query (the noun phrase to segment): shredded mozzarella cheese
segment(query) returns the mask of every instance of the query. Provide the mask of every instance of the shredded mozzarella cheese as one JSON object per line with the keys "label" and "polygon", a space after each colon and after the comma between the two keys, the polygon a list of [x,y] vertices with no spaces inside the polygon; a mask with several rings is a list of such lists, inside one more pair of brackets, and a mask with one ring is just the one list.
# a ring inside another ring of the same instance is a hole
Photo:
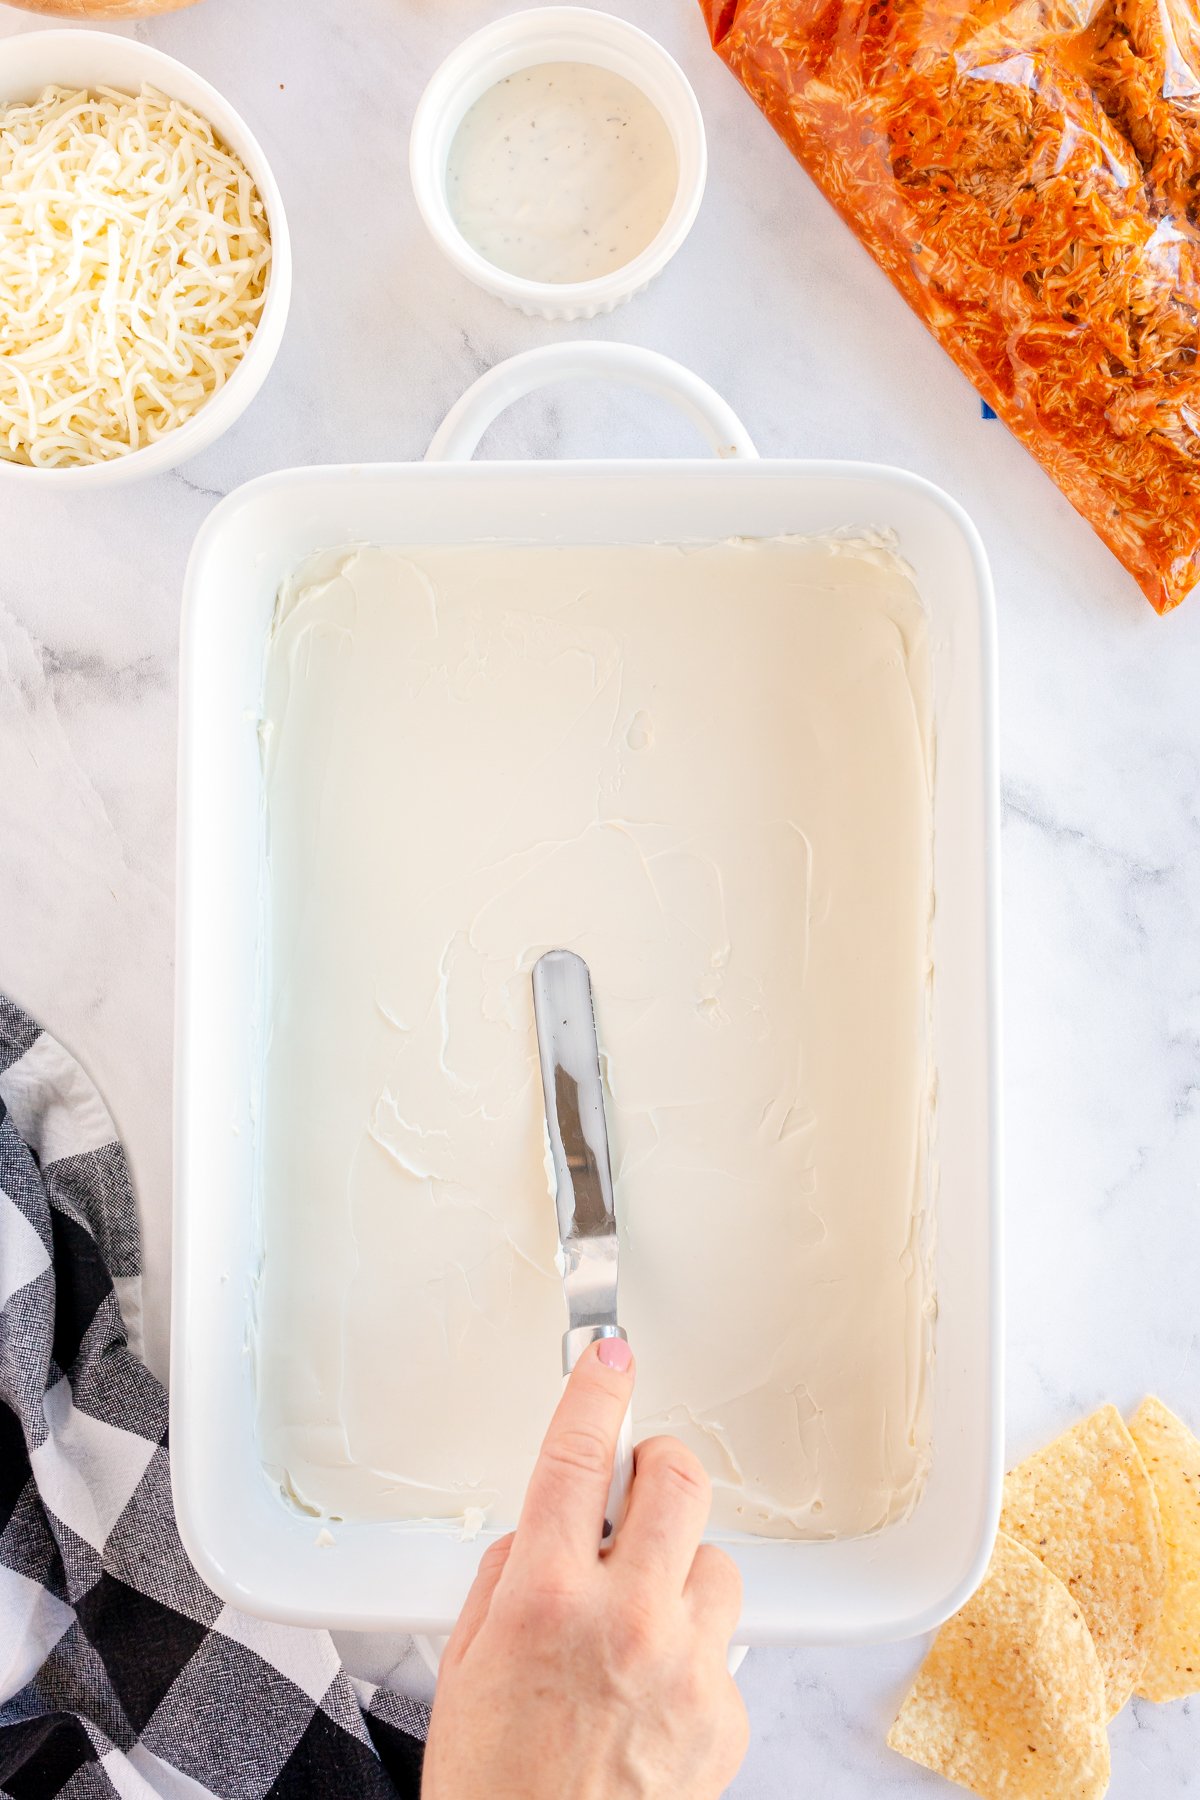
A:
{"label": "shredded mozzarella cheese", "polygon": [[246,169],[199,114],[146,86],[136,97],[103,88],[91,93],[50,86],[36,101],[0,107],[0,457],[40,467],[66,467],[122,456],[161,437],[193,416],[228,379],[246,351],[263,311],[272,251],[265,207]]}

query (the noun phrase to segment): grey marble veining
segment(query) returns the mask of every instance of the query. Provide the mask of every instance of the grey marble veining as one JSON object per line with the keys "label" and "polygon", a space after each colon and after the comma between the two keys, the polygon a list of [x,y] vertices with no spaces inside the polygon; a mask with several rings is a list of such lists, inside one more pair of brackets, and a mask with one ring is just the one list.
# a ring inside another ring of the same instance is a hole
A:
{"label": "grey marble veining", "polygon": [[[258,473],[292,463],[418,457],[449,404],[480,371],[510,352],[576,332],[662,348],[711,381],[742,415],[764,454],[860,457],[906,465],[949,488],[980,524],[997,576],[1001,636],[1008,1236],[1008,1445],[1014,1460],[1104,1397],[1131,1405],[1150,1387],[1200,1423],[1200,599],[1163,621],[1001,425],[982,422],[977,397],[900,301],[708,49],[695,0],[608,0],[668,43],[696,84],[710,137],[707,199],[689,243],[648,294],[591,327],[531,322],[480,293],[445,264],[418,222],[406,175],[407,126],[421,85],[450,44],[505,8],[497,0],[207,1],[192,10],[126,28],[190,62],[247,114],[277,169],[296,240],[296,289],[288,335],[265,391],[232,434],[173,475],[105,497],[0,495],[0,983],[73,1048],[103,1088],[130,1150],[146,1228],[150,1361],[165,1373],[168,1302],[176,685],[179,595],[188,546],[215,498]],[[862,1800],[953,1791],[886,1752],[882,1738],[921,1646],[864,1651],[752,1653],[740,1675],[756,1733],[734,1800]],[[483,454],[552,456],[692,451],[690,430],[648,398],[595,388],[551,391],[517,406],[489,432]],[[1200,1790],[1200,1705],[1135,1705],[1113,1725],[1115,1800],[1168,1800]],[[398,1647],[346,1646],[381,1674]],[[0,7],[0,37],[44,23]]]}

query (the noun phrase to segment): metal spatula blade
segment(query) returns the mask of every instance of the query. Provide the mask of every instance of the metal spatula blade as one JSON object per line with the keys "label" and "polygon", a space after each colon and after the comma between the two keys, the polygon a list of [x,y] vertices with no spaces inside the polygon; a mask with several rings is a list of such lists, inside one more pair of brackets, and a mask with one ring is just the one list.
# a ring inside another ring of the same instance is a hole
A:
{"label": "metal spatula blade", "polygon": [[[604,1336],[626,1336],[617,1320],[618,1242],[591,983],[586,962],[571,951],[553,950],[534,965],[532,980],[546,1116],[556,1183],[556,1201],[569,1323],[563,1339],[563,1372],[568,1375],[589,1342]],[[631,1419],[625,1414],[606,1515],[604,1536],[608,1540],[623,1515],[632,1471]]]}

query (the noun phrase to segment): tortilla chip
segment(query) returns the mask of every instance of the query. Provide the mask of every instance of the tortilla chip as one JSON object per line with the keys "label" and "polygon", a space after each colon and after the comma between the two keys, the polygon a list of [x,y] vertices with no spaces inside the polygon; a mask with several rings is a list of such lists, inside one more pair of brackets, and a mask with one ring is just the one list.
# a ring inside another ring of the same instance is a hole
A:
{"label": "tortilla chip", "polygon": [[1108,1716],[1114,1716],[1130,1697],[1143,1670],[1161,1618],[1165,1588],[1164,1558],[1156,1494],[1137,1446],[1115,1406],[1105,1405],[1013,1470],[1006,1479],[1001,1527],[1032,1550],[1070,1591],[1082,1611],[1094,1641],[1105,1682]]}
{"label": "tortilla chip", "polygon": [[1109,1776],[1105,1689],[1097,1653],[1081,1611],[1065,1587],[1034,1554],[1001,1531],[986,1578],[971,1600],[941,1629],[890,1732],[887,1743],[897,1752],[991,1800],[1091,1800],[1106,1793]]}
{"label": "tortilla chip", "polygon": [[1160,1400],[1152,1396],[1144,1400],[1131,1421],[1130,1430],[1144,1460],[1157,1495],[1161,1517],[1166,1573],[1164,1607],[1158,1635],[1150,1646],[1149,1657],[1137,1683],[1137,1693],[1152,1701],[1167,1701],[1200,1692],[1200,1442]]}

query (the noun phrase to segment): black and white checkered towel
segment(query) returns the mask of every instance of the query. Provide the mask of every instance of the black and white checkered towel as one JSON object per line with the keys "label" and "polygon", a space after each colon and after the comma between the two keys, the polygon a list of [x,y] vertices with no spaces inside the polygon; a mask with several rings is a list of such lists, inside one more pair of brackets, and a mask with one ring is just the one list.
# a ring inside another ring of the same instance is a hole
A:
{"label": "black and white checkered towel", "polygon": [[165,1391],[141,1362],[140,1239],[126,1162],[102,1100],[73,1059],[19,1010],[0,999],[0,1791],[16,1800],[223,1796],[235,1800],[296,1796],[387,1800],[418,1794],[426,1712],[414,1700],[348,1677],[328,1635],[264,1623],[225,1606],[201,1581],[183,1551],[172,1512]]}

